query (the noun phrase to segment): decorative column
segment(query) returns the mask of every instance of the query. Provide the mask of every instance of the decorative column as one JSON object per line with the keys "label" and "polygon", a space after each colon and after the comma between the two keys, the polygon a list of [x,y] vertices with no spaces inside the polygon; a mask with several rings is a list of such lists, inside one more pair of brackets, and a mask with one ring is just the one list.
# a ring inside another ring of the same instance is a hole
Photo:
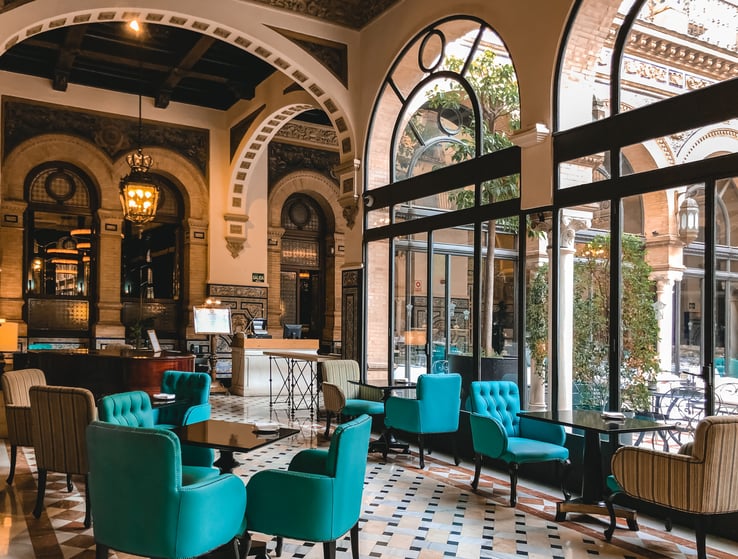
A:
{"label": "decorative column", "polygon": [[93,339],[123,339],[125,335],[125,328],[121,322],[121,275],[122,239],[121,235],[123,223],[120,209],[112,210],[99,209],[97,215],[100,229],[97,233],[99,261],[97,269],[98,299],[96,303],[97,309],[97,320],[92,323]]}
{"label": "decorative column", "polygon": [[672,271],[652,274],[650,279],[656,282],[656,300],[655,304],[657,315],[658,330],[657,351],[659,359],[659,371],[664,372],[672,372],[673,364],[673,349],[672,345],[674,321],[674,309],[673,298],[675,282],[681,280],[682,272]]}
{"label": "decorative column", "polygon": [[280,321],[282,316],[283,310],[281,304],[281,241],[286,229],[279,227],[270,227],[268,231],[267,254],[267,276],[269,284],[269,288],[267,308],[268,330],[274,332],[282,332],[282,325]]}
{"label": "decorative column", "polygon": [[[526,261],[529,265],[530,278],[536,274],[536,268],[551,261],[551,248],[548,244],[550,239],[551,225],[550,219],[543,219],[534,223],[532,227],[535,231],[543,235],[535,243],[532,239],[528,246],[532,247],[526,255]],[[545,366],[536,362],[535,356],[531,355],[531,360],[529,368],[529,382],[528,409],[532,411],[542,411],[548,409],[548,404],[546,400],[546,384],[550,370],[544,370],[542,375],[538,373],[539,366]],[[547,317],[549,338],[547,342],[547,353],[550,363],[550,333],[552,329],[550,280],[551,274],[551,265],[548,269],[548,283],[549,287]],[[528,348],[526,345],[525,352],[523,358],[527,356]]]}
{"label": "decorative column", "polygon": [[574,321],[573,312],[574,290],[574,271],[575,237],[577,231],[591,228],[592,213],[588,212],[568,209],[562,209],[560,216],[559,279],[558,294],[551,293],[551,297],[558,296],[559,320],[555,333],[550,329],[551,342],[555,335],[558,349],[558,410],[570,410],[573,406],[572,398],[573,376],[573,337]]}

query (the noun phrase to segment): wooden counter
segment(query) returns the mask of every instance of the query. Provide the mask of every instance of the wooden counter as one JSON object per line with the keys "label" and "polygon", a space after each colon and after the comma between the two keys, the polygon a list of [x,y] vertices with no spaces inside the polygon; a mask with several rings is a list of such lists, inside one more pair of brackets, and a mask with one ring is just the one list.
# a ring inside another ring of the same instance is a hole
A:
{"label": "wooden counter", "polygon": [[38,368],[45,372],[48,385],[55,385],[83,387],[92,391],[96,399],[107,394],[135,390],[142,390],[152,393],[160,392],[163,372],[167,370],[194,371],[195,356],[189,353],[161,352],[156,354],[146,351],[124,350],[118,354],[112,354],[91,350],[37,350],[14,354],[14,369],[31,368]]}
{"label": "wooden counter", "polygon": [[301,354],[316,355],[319,347],[319,340],[315,339],[246,338],[236,335],[233,339],[231,347],[232,351],[232,381],[230,393],[243,396],[264,395],[270,394],[270,359],[267,352],[301,352]]}

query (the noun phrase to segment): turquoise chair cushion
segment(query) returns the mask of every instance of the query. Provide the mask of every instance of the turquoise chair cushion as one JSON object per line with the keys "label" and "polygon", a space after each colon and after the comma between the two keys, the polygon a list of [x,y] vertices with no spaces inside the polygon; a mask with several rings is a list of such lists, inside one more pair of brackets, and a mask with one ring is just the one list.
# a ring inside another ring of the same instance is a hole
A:
{"label": "turquoise chair cushion", "polygon": [[448,374],[427,374],[419,375],[416,387],[416,399],[403,398],[392,396],[385,401],[385,426],[407,432],[418,434],[445,433],[457,431],[459,423],[461,382],[461,375],[454,373]]}
{"label": "turquoise chair cushion", "polygon": [[350,530],[358,521],[360,515],[372,418],[365,414],[355,419],[337,426],[328,449],[306,449],[296,454],[290,463],[288,470],[261,470],[250,478],[247,485],[248,501],[246,512],[246,525],[250,531],[305,541],[324,542],[334,541]]}
{"label": "turquoise chair cushion", "polygon": [[167,370],[162,374],[161,393],[176,394],[176,399],[188,402],[189,406],[173,406],[155,410],[155,423],[162,425],[177,426],[185,425],[202,421],[209,419],[211,414],[211,408],[209,401],[211,379],[208,373]]}
{"label": "turquoise chair cushion", "polygon": [[229,542],[242,531],[246,502],[246,493],[243,481],[233,474],[198,476],[194,469],[186,476],[181,465],[180,444],[178,438],[169,430],[126,426],[94,421],[87,427],[87,443],[90,468],[88,486],[93,514],[93,534],[96,542],[121,552],[165,559],[183,559],[203,555]]}
{"label": "turquoise chair cushion", "polygon": [[347,399],[341,413],[346,416],[353,417],[364,414],[373,415],[380,415],[384,413],[384,402],[379,401],[377,402],[369,400],[351,399]]}

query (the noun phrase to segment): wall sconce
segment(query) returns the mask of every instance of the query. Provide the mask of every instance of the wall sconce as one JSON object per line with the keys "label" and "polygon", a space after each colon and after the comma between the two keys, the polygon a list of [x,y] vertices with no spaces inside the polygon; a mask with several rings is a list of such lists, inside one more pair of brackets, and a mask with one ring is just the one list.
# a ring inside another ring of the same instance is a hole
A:
{"label": "wall sconce", "polygon": [[699,204],[695,199],[685,194],[679,207],[677,215],[678,224],[678,233],[680,240],[686,244],[689,244],[697,238],[699,233]]}

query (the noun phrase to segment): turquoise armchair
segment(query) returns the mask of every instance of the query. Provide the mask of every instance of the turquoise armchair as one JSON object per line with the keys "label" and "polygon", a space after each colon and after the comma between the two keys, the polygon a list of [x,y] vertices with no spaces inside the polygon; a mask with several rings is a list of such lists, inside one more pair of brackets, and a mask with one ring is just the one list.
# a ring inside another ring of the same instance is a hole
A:
{"label": "turquoise armchair", "polygon": [[161,385],[161,393],[175,394],[178,400],[185,400],[189,403],[188,407],[173,406],[155,410],[155,423],[160,426],[176,427],[206,420],[210,418],[211,408],[209,401],[211,378],[209,374],[202,372],[192,372],[168,370],[163,373]]}
{"label": "turquoise armchair", "polygon": [[246,510],[248,531],[277,536],[277,557],[281,552],[281,539],[286,538],[308,541],[323,542],[325,559],[335,557],[337,539],[350,530],[353,559],[359,559],[358,524],[361,506],[372,418],[364,414],[355,419],[337,426],[334,432],[328,449],[305,449],[296,454],[290,463],[288,470],[262,470],[253,475],[247,484],[248,502]]}
{"label": "turquoise armchair", "polygon": [[86,433],[89,461],[89,489],[93,514],[93,528],[97,559],[106,559],[109,549],[136,555],[166,559],[181,559],[199,556],[229,543],[234,559],[239,558],[237,537],[245,527],[246,490],[243,481],[233,474],[213,475],[203,469],[200,475],[185,476],[181,466],[180,445],[177,435],[167,430],[117,425],[96,421],[89,425]]}
{"label": "turquoise armchair", "polygon": [[[385,401],[385,427],[384,440],[386,444],[383,454],[386,460],[393,429],[410,433],[417,434],[419,450],[419,466],[424,469],[424,436],[429,434],[454,433],[458,432],[461,399],[461,375],[454,373],[448,374],[423,374],[418,376],[416,388],[416,399],[403,398],[392,396]],[[454,458],[457,466],[459,462],[454,443]]]}
{"label": "turquoise armchair", "polygon": [[[471,383],[469,403],[471,408],[470,424],[475,455],[475,473],[472,486],[476,492],[481,471],[483,456],[501,460],[508,464],[510,477],[510,505],[515,507],[517,498],[516,488],[519,464],[554,461],[569,466],[569,452],[565,445],[565,432],[562,426],[550,424],[519,417],[520,407],[520,398],[517,384],[509,381],[476,381]],[[571,495],[563,488],[563,476],[562,487],[566,501]]]}
{"label": "turquoise armchair", "polygon": [[[169,407],[158,410],[153,409],[149,395],[142,391],[133,391],[104,396],[98,403],[98,411],[99,419],[107,423],[136,427],[170,429],[180,424],[162,423],[157,421]],[[211,467],[214,460],[214,451],[208,448],[189,445],[184,445],[181,450],[184,465]],[[182,406],[170,406],[177,412],[171,412],[165,415],[167,420],[176,420],[179,416],[183,421],[194,418],[201,421],[210,417],[210,405],[204,406],[196,404],[196,413],[189,413],[189,408]],[[203,373],[208,379],[208,387],[210,379],[208,375]],[[207,415],[202,419],[206,411]]]}

